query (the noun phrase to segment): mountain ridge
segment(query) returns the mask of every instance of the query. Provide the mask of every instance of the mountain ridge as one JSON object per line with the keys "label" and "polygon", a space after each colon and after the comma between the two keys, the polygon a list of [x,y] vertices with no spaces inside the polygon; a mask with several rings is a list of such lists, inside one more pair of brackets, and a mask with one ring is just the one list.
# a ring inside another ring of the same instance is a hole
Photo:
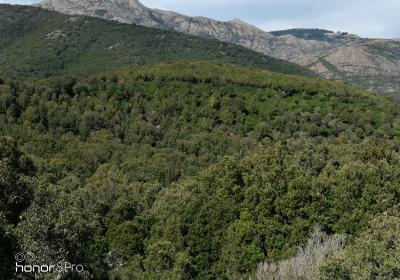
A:
{"label": "mountain ridge", "polygon": [[[271,32],[270,33],[237,19],[223,22],[204,17],[190,17],[174,12],[148,8],[137,0],[114,0],[110,1],[98,0],[71,0],[67,2],[59,0],[43,0],[40,6],[46,9],[58,11],[62,13],[93,16],[128,23],[163,29],[217,40],[236,44],[273,57],[290,61],[306,67],[329,79],[343,80],[383,94],[391,94],[400,93],[400,78],[400,54],[395,50],[400,48],[400,41],[396,40],[370,39],[361,38],[355,35],[344,32],[334,32],[315,29],[314,35],[306,36],[305,34],[312,32],[308,29],[303,29],[303,34],[293,34],[294,30],[302,30],[298,29]],[[320,34],[321,38],[315,37],[315,32]],[[390,59],[386,58],[389,53]],[[383,51],[376,51],[383,48]]]}
{"label": "mountain ridge", "polygon": [[92,17],[62,14],[34,7],[5,5],[0,4],[0,78],[20,78],[25,77],[32,78],[66,74],[77,75],[83,75],[120,68],[137,66],[184,59],[189,60],[209,60],[227,62],[278,72],[303,75],[315,75],[305,68],[285,61],[272,58],[240,46],[164,30],[120,23]]}

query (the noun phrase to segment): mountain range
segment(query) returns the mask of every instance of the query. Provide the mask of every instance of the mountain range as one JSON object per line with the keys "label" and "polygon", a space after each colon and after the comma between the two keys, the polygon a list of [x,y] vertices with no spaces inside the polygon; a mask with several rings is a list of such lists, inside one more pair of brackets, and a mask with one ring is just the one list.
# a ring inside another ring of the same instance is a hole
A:
{"label": "mountain range", "polygon": [[85,75],[127,67],[136,67],[141,65],[184,60],[209,60],[232,63],[277,72],[309,76],[314,74],[305,68],[289,62],[270,57],[264,55],[240,46],[169,31],[110,21],[92,17],[67,15],[41,9],[36,7],[24,6],[0,5],[0,78],[6,79],[37,78],[68,74],[75,75]]}
{"label": "mountain range", "polygon": [[99,17],[110,20],[168,30],[222,41],[237,44],[272,57],[282,59],[305,66],[325,78],[345,81],[365,88],[372,91],[390,95],[395,95],[400,92],[400,41],[385,39],[368,39],[344,32],[335,32],[317,29],[297,29],[272,32],[267,32],[238,19],[223,22],[203,17],[190,17],[173,12],[147,8],[137,0],[43,0],[39,5],[43,8],[69,14],[75,14]]}

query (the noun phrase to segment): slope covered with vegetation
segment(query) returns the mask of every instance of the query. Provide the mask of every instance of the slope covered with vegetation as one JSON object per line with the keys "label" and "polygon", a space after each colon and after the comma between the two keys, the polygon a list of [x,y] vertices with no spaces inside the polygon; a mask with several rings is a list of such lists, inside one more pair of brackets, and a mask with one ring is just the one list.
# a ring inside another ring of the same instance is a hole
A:
{"label": "slope covered with vegetation", "polygon": [[331,34],[335,32],[327,30],[321,29],[304,29],[298,28],[300,29],[292,29],[275,31],[268,32],[273,35],[278,36],[282,36],[291,35],[296,37],[299,38],[310,40],[319,40],[321,41],[328,40],[328,36],[325,34]]}
{"label": "slope covered with vegetation", "polygon": [[[9,256],[21,251],[34,253],[38,262],[61,261],[83,264],[88,273],[77,275],[63,275],[69,279],[84,279],[91,276],[97,279],[238,279],[255,271],[258,263],[277,261],[294,255],[299,244],[306,241],[317,225],[328,233],[347,234],[352,245],[344,255],[328,262],[321,269],[326,277],[337,275],[337,263],[345,262],[349,277],[356,274],[357,267],[367,267],[368,261],[361,258],[346,263],[348,257],[359,253],[361,233],[367,231],[369,220],[395,207],[399,204],[400,190],[400,104],[341,83],[243,68],[229,64],[204,62],[181,62],[155,65],[94,75],[86,78],[56,77],[36,81],[4,82],[0,85],[0,104],[1,162],[1,190],[7,190],[0,208],[1,242],[7,245]],[[8,279],[13,277],[13,269],[1,272]],[[389,275],[396,275],[396,265],[388,266]],[[396,256],[389,252],[389,261],[395,264]],[[44,274],[42,279],[54,279],[54,274]]]}
{"label": "slope covered with vegetation", "polygon": [[0,4],[0,78],[24,78],[45,77],[63,74],[81,75],[124,67],[133,66],[185,59],[200,60],[217,60],[266,69],[286,73],[312,75],[311,71],[291,63],[269,57],[238,46],[176,33],[87,17],[63,15],[55,12],[46,11],[35,7],[15,6]]}

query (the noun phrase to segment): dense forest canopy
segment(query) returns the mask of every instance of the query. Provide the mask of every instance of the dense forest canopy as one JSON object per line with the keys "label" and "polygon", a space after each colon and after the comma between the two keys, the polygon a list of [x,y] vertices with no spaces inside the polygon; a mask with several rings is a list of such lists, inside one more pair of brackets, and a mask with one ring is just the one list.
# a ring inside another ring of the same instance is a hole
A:
{"label": "dense forest canopy", "polygon": [[[0,201],[1,243],[8,244],[7,259],[18,251],[33,252],[38,261],[63,261],[84,264],[87,274],[66,274],[65,279],[179,279],[238,279],[251,275],[260,263],[278,261],[294,255],[299,245],[304,243],[317,225],[329,234],[346,234],[351,246],[337,259],[328,259],[321,269],[321,278],[330,279],[356,279],[358,267],[368,267],[361,252],[367,252],[359,238],[367,238],[372,249],[377,235],[387,224],[391,230],[379,244],[398,250],[398,239],[392,239],[398,228],[398,208],[400,197],[400,104],[341,83],[251,69],[223,63],[186,61],[160,64],[91,75],[87,77],[62,76],[32,81],[4,81],[0,86],[1,175],[0,190],[6,194]],[[381,275],[384,280],[399,276],[396,254],[377,250],[375,275]],[[373,218],[385,214],[388,222],[369,223]],[[13,269],[2,272],[4,280],[13,278]],[[53,279],[55,275],[45,274],[42,279]],[[371,279],[368,271],[363,271],[364,279]],[[19,201],[13,200],[13,193],[18,193]]]}

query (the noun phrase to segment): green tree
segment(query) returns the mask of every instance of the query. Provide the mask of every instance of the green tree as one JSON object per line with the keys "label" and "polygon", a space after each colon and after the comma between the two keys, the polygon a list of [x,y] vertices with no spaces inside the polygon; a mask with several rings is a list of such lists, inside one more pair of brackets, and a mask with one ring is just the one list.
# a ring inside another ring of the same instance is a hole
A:
{"label": "green tree", "polygon": [[21,221],[21,216],[24,210],[30,205],[36,183],[34,176],[35,172],[32,161],[17,150],[15,141],[8,137],[0,136],[0,275],[0,279],[10,279],[14,271],[14,257],[18,250],[18,241],[13,228]]}

